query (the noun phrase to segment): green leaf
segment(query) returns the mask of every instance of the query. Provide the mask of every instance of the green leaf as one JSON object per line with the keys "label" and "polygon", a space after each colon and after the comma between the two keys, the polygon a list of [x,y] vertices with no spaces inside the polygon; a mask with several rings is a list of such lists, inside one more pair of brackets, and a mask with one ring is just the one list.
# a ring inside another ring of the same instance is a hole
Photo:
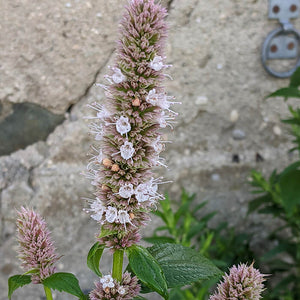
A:
{"label": "green leaf", "polygon": [[248,214],[249,214],[258,209],[262,204],[269,203],[269,202],[272,203],[272,197],[270,194],[266,194],[257,198],[256,198],[250,202],[249,201],[248,208]]}
{"label": "green leaf", "polygon": [[174,238],[162,236],[155,236],[151,237],[147,237],[142,239],[149,243],[153,244],[162,243],[175,243],[175,242]]}
{"label": "green leaf", "polygon": [[289,172],[299,169],[300,165],[300,161],[298,161],[290,165],[282,171],[279,175],[279,180],[282,176],[283,177],[289,173]]}
{"label": "green leaf", "polygon": [[290,79],[290,83],[289,86],[292,87],[296,87],[296,88],[300,86],[300,68],[297,68],[295,72],[293,74]]}
{"label": "green leaf", "polygon": [[129,261],[129,265],[131,269],[139,279],[139,280],[150,288],[158,293],[166,299],[170,298],[168,297],[167,286],[165,277],[161,268],[155,259],[148,251],[148,250],[141,246],[137,245],[134,245],[126,250],[128,257]]}
{"label": "green leaf", "polygon": [[281,199],[282,197],[284,207],[288,214],[292,214],[295,207],[299,206],[300,204],[300,190],[299,186],[300,180],[300,170],[294,170],[290,172],[289,172],[280,178],[279,182],[281,193]]}
{"label": "green leaf", "polygon": [[60,291],[60,292],[64,291],[65,292],[73,295],[79,298],[80,299],[86,299],[86,297],[81,290],[78,280],[73,274],[69,273],[65,273],[61,272],[62,273],[55,273],[49,277],[42,281],[42,284],[51,289]]}
{"label": "green leaf", "polygon": [[147,300],[147,299],[141,296],[137,296],[132,299],[134,300]]}
{"label": "green leaf", "polygon": [[87,258],[87,265],[94,273],[100,277],[102,276],[99,267],[100,260],[105,247],[98,242],[96,242],[91,248],[89,251]]}
{"label": "green leaf", "polygon": [[287,98],[300,98],[300,91],[295,87],[285,87],[287,88],[282,88],[272,93],[265,98],[277,97],[279,96]]}
{"label": "green leaf", "polygon": [[221,274],[221,271],[209,260],[203,256],[193,249],[176,244],[159,244],[149,248],[149,251],[158,262],[160,265],[165,275],[169,288],[183,286],[199,280],[203,280],[218,276]]}
{"label": "green leaf", "polygon": [[31,283],[31,276],[29,275],[13,275],[15,276],[11,276],[8,280],[8,298],[11,299],[11,297],[14,291],[19,288],[30,283]]}
{"label": "green leaf", "polygon": [[118,233],[118,231],[113,231],[109,229],[106,229],[102,227],[101,230],[101,232],[99,236],[98,237],[98,238],[102,238],[108,236]]}

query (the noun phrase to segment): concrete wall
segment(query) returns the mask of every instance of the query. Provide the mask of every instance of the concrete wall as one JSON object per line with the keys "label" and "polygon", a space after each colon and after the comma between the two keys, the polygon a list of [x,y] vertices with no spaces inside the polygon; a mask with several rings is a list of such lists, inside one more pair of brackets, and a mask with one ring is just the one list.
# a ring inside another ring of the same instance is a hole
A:
{"label": "concrete wall", "polygon": [[[92,142],[83,116],[89,114],[85,104],[104,98],[102,90],[94,86],[95,82],[104,82],[103,77],[113,60],[115,41],[118,36],[118,24],[125,1],[121,0],[44,0],[12,0],[0,2],[0,102],[0,223],[0,300],[6,299],[6,281],[9,275],[21,273],[16,259],[15,224],[15,209],[23,205],[30,205],[45,216],[55,238],[58,250],[63,255],[59,268],[75,273],[79,276],[83,288],[90,289],[94,278],[85,266],[85,257],[97,231],[97,226],[82,210],[85,202],[80,198],[89,196],[92,191],[90,184],[80,173],[84,170],[88,159],[86,155]],[[168,61],[174,65],[171,74],[174,80],[167,83],[168,92],[184,104],[175,108],[180,114],[173,131],[166,134],[173,142],[164,154],[170,170],[159,170],[160,174],[174,182],[163,188],[176,198],[182,187],[198,194],[198,200],[209,200],[208,209],[220,209],[219,219],[227,218],[233,224],[245,225],[263,234],[262,221],[254,216],[245,222],[246,203],[251,197],[246,181],[251,169],[257,168],[268,173],[274,168],[281,168],[294,158],[287,155],[291,140],[279,120],[288,113],[286,105],[282,100],[263,100],[264,96],[278,88],[287,85],[288,81],[275,79],[266,74],[260,63],[260,51],[262,43],[268,32],[279,25],[267,19],[267,0],[212,0],[208,1],[192,0],[163,1],[169,8],[170,34],[167,47]],[[43,289],[37,288],[17,292],[14,299],[39,299]],[[69,299],[64,294],[55,299]],[[295,26],[300,28],[300,21],[294,21]]]}

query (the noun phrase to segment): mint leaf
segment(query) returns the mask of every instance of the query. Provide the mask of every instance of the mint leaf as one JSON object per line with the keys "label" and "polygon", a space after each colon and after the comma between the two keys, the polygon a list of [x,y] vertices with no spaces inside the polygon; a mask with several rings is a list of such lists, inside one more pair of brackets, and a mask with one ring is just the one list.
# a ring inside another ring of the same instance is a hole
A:
{"label": "mint leaf", "polygon": [[87,265],[94,273],[100,277],[102,276],[99,267],[100,260],[104,250],[104,246],[102,244],[101,246],[99,242],[96,242],[91,248],[89,251],[87,258]]}
{"label": "mint leaf", "polygon": [[193,282],[200,280],[204,280],[219,276],[222,272],[209,260],[193,249],[176,244],[157,244],[150,248],[147,249],[157,261],[161,267],[164,273],[169,288],[177,287],[187,285]]}
{"label": "mint leaf", "polygon": [[31,276],[29,275],[13,275],[15,276],[11,276],[8,280],[8,298],[11,299],[11,297],[14,291],[19,288],[30,283],[31,283]]}
{"label": "mint leaf", "polygon": [[165,277],[161,268],[157,262],[148,251],[148,250],[141,246],[137,245],[134,245],[126,250],[128,256],[130,269],[133,271],[140,281],[149,287],[149,288],[158,293],[166,299],[169,298],[167,290],[167,286]]}
{"label": "mint leaf", "polygon": [[60,291],[61,292],[63,291],[78,297],[80,299],[86,299],[86,297],[81,290],[78,280],[73,274],[69,273],[65,273],[61,272],[62,273],[55,273],[41,282],[45,285],[45,286],[51,289]]}

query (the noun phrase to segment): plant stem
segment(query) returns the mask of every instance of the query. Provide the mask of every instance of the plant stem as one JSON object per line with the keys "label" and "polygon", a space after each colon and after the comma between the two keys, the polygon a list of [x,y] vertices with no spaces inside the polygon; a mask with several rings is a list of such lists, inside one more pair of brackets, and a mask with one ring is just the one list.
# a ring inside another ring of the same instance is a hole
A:
{"label": "plant stem", "polygon": [[44,285],[44,289],[46,297],[47,300],[53,300],[52,296],[51,289],[49,288]]}
{"label": "plant stem", "polygon": [[122,271],[123,263],[124,251],[122,250],[116,250],[113,255],[113,264],[112,277],[120,282],[121,282],[122,278]]}

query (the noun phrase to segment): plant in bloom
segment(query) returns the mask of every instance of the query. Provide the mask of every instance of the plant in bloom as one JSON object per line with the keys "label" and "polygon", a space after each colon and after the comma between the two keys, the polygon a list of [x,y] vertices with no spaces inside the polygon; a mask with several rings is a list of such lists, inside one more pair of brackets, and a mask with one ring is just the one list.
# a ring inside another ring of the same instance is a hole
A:
{"label": "plant in bloom", "polygon": [[230,269],[230,273],[223,276],[223,282],[219,283],[217,288],[217,292],[208,299],[212,300],[258,300],[262,298],[261,293],[263,292],[264,288],[263,282],[265,281],[265,275],[260,273],[260,271],[254,268],[253,263],[249,266],[245,264],[241,264],[237,266],[238,267],[234,266]]}
{"label": "plant in bloom", "polygon": [[[120,26],[121,36],[118,42],[116,61],[106,78],[108,85],[99,84],[105,91],[106,98],[103,102],[89,105],[95,112],[94,116],[88,117],[91,121],[90,128],[97,144],[92,147],[91,157],[87,166],[87,175],[95,189],[95,197],[89,200],[89,207],[85,209],[101,227],[97,240],[88,253],[87,266],[100,277],[94,288],[89,294],[91,300],[101,299],[106,300],[124,300],[136,298],[141,289],[139,281],[147,287],[147,291],[155,291],[165,299],[169,299],[168,288],[189,284],[199,279],[211,278],[220,274],[220,270],[211,262],[192,249],[174,244],[157,245],[147,249],[137,244],[141,238],[139,230],[149,219],[149,212],[156,207],[158,201],[164,198],[158,191],[158,186],[163,183],[162,178],[156,178],[153,172],[153,168],[166,165],[164,159],[160,157],[165,142],[160,131],[168,126],[172,128],[172,122],[178,114],[171,109],[175,99],[167,95],[163,86],[164,79],[170,77],[165,71],[171,66],[165,63],[164,44],[166,37],[166,24],[164,20],[167,15],[166,9],[152,0],[131,0],[128,4]],[[76,277],[70,273],[54,273],[53,263],[58,260],[42,219],[22,208],[21,219],[18,225],[22,249],[21,253],[27,270],[33,271],[33,281],[43,283],[47,300],[52,300],[51,288],[69,293],[81,299],[88,298],[81,290]],[[113,253],[112,275],[102,275],[99,268],[100,259],[105,248],[110,248]],[[28,274],[9,277],[9,299],[15,289],[31,282]],[[123,262],[124,252],[126,252],[129,264],[128,268],[136,277],[127,272],[123,273]],[[178,273],[174,275],[167,271],[169,267]],[[191,269],[191,260],[195,261],[195,266]]]}
{"label": "plant in bloom", "polygon": [[19,257],[23,263],[21,265],[27,273],[30,271],[31,277],[31,281],[34,283],[41,283],[46,278],[52,275],[55,271],[55,263],[59,258],[56,252],[56,250],[50,237],[50,233],[47,228],[45,220],[32,210],[21,207],[21,209],[18,213],[19,218],[17,220],[17,237],[19,244]]}
{"label": "plant in bloom", "polygon": [[155,178],[151,168],[158,166],[166,166],[160,154],[164,149],[164,142],[161,136],[160,129],[169,125],[177,114],[169,107],[176,102],[164,92],[163,83],[166,76],[165,70],[171,66],[166,64],[163,47],[166,36],[166,24],[164,20],[167,14],[166,10],[152,0],[133,0],[128,3],[121,24],[121,37],[118,42],[116,63],[105,77],[109,81],[107,85],[98,84],[105,89],[106,98],[103,104],[95,103],[88,106],[96,111],[96,116],[92,116],[91,132],[99,144],[93,147],[94,152],[88,165],[87,177],[92,179],[92,183],[96,188],[95,199],[90,200],[90,206],[86,211],[101,225],[102,231],[110,233],[98,238],[99,242],[114,250],[125,249],[140,241],[139,228],[149,220],[148,212],[155,207],[158,200],[164,197],[158,193],[158,185],[162,183],[161,178]]}
{"label": "plant in bloom", "polygon": [[137,277],[131,277],[129,273],[125,272],[122,277],[121,282],[116,281],[118,280],[113,279],[111,275],[104,276],[99,280],[95,283],[96,288],[89,294],[90,300],[108,300],[112,299],[123,300],[127,300],[131,299],[139,294],[140,288]]}

